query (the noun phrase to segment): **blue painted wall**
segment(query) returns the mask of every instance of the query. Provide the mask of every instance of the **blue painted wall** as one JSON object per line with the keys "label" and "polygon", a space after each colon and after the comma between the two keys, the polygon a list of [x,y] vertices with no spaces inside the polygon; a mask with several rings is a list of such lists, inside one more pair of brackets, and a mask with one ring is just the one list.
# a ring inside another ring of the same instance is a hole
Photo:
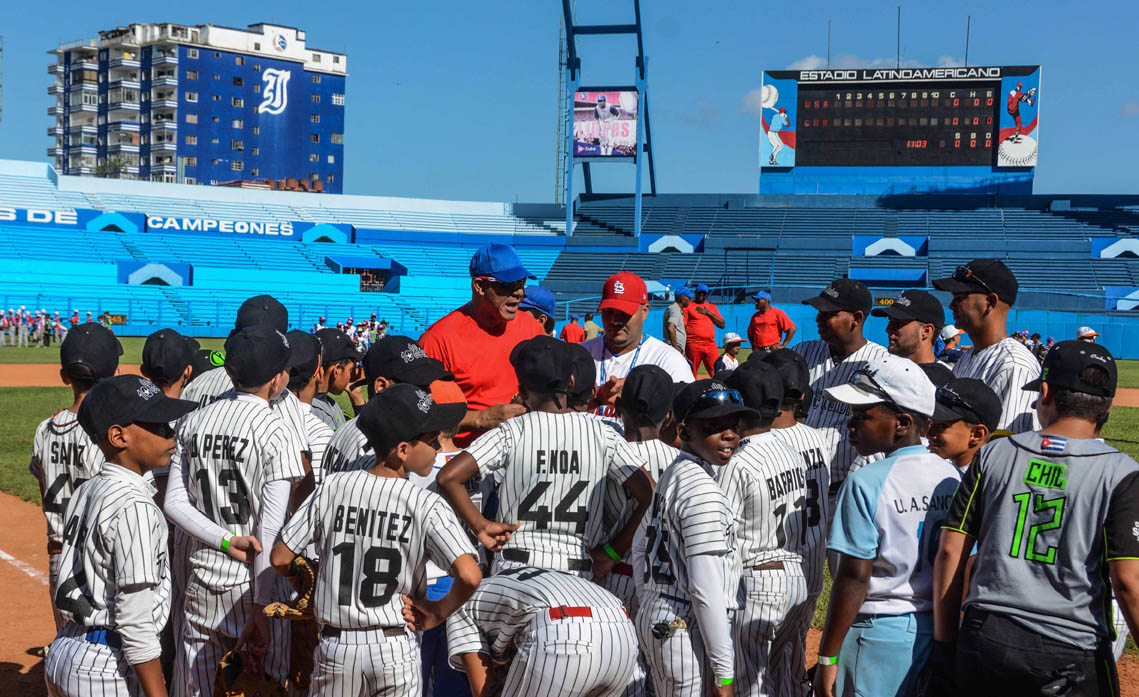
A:
{"label": "blue painted wall", "polygon": [[836,167],[797,167],[782,169],[763,168],[759,181],[759,192],[763,194],[817,194],[884,195],[920,193],[1024,195],[1032,194],[1033,168],[1018,169],[983,167],[935,167],[913,166],[885,167]]}

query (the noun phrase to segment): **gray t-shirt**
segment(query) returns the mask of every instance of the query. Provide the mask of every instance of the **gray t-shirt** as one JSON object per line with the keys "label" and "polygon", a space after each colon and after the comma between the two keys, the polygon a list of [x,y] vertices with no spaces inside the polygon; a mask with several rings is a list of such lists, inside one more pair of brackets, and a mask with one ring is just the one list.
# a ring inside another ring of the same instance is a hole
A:
{"label": "gray t-shirt", "polygon": [[686,334],[683,310],[678,303],[674,302],[667,309],[664,315],[663,326],[663,334],[662,338],[666,343],[670,343],[670,336],[667,325],[671,324],[675,326],[676,336],[677,341],[682,351],[686,345]]}
{"label": "gray t-shirt", "polygon": [[944,528],[966,534],[978,540],[977,559],[964,605],[1008,616],[1026,628],[1091,651],[1100,640],[1115,635],[1110,616],[1105,563],[1139,555],[1139,462],[1098,440],[1065,438],[1028,432],[997,440],[983,448],[974,464],[967,470],[951,504]]}

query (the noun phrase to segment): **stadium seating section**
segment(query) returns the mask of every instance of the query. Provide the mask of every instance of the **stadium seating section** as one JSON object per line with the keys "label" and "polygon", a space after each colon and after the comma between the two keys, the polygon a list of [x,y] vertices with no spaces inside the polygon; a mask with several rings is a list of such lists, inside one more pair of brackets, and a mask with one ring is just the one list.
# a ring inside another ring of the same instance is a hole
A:
{"label": "stadium seating section", "polygon": [[[529,268],[565,303],[584,312],[593,305],[607,275],[629,269],[652,281],[704,282],[717,287],[720,300],[737,300],[757,288],[775,288],[777,301],[797,301],[839,276],[860,277],[881,290],[924,285],[977,255],[1002,257],[1017,274],[1028,303],[1041,308],[1103,310],[1105,287],[1139,287],[1139,260],[1133,255],[1110,259],[1092,258],[1093,238],[1135,238],[1139,233],[1139,197],[1052,197],[986,198],[962,196],[857,197],[815,196],[663,196],[646,199],[642,214],[642,240],[635,240],[632,199],[600,198],[580,203],[572,237],[566,237],[564,216],[556,207],[277,192],[67,177],[42,164],[0,160],[0,207],[45,210],[95,209],[166,217],[273,222],[333,223],[356,228],[355,245],[252,237],[79,229],[17,222],[0,222],[0,302],[5,308],[22,305],[123,315],[132,331],[173,324],[199,335],[224,334],[239,302],[250,295],[268,291],[285,301],[297,326],[309,327],[319,319],[368,318],[373,312],[412,336],[470,296],[467,263],[475,247],[488,241],[512,241]],[[358,276],[340,274],[325,261],[328,254],[390,260],[404,267],[407,274],[381,292],[362,292]],[[193,267],[191,285],[121,284],[118,262],[181,263]],[[854,256],[855,235],[876,238],[911,237],[928,241],[917,256]],[[673,234],[699,241],[693,254],[664,243],[662,251],[650,252],[645,242]]]}

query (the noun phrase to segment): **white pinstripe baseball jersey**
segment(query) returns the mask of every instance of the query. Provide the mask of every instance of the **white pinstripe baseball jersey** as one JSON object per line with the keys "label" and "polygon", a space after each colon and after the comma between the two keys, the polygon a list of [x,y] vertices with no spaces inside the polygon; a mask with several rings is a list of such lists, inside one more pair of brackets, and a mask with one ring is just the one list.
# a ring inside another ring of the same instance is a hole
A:
{"label": "white pinstripe baseball jersey", "polygon": [[1040,425],[1033,405],[1040,393],[1024,391],[1023,386],[1040,376],[1041,365],[1026,347],[1011,337],[1006,337],[995,344],[975,352],[966,352],[953,367],[954,376],[959,378],[966,377],[981,380],[995,392],[1002,402],[1002,413],[997,431],[1017,433],[1039,429]]}
{"label": "white pinstripe baseball jersey", "polygon": [[315,414],[334,431],[346,422],[346,418],[342,410],[333,398],[326,393],[315,395],[312,405]]}
{"label": "white pinstripe baseball jersey", "polygon": [[335,431],[325,450],[323,469],[325,474],[368,469],[372,467],[375,462],[375,454],[370,448],[366,438],[356,425],[356,417],[349,420]]}
{"label": "white pinstripe baseball jersey", "polygon": [[840,483],[847,475],[849,467],[858,454],[848,440],[847,424],[851,413],[849,406],[826,399],[823,392],[826,388],[850,382],[855,372],[866,367],[871,360],[887,353],[886,349],[878,344],[870,341],[838,364],[833,361],[828,344],[821,340],[813,340],[796,344],[791,348],[804,357],[808,367],[813,400],[805,423],[821,432],[829,446],[828,453],[831,467],[830,480],[832,484]]}
{"label": "white pinstripe baseball jersey", "polygon": [[474,556],[476,552],[449,505],[439,496],[402,478],[377,476],[363,470],[329,475],[320,489],[307,499],[283,530],[282,541],[297,554],[311,543],[315,544],[322,560],[318,573],[314,610],[318,623],[348,629],[403,627],[403,594],[425,599],[427,582],[426,561],[430,559],[441,568],[450,569],[456,559],[465,554]]}
{"label": "white pinstripe baseball jersey", "polygon": [[554,559],[587,559],[589,550],[608,541],[603,519],[604,483],[608,480],[619,486],[645,464],[645,460],[609,427],[591,415],[579,413],[554,414],[542,412],[530,412],[507,421],[477,438],[466,451],[477,461],[480,476],[494,476],[499,482],[499,505],[497,521],[523,524],[503,548],[529,551],[532,556],[543,555],[554,565]]}
{"label": "white pinstripe baseball jersey", "polygon": [[[606,529],[615,532],[621,529],[629,519],[636,508],[636,502],[630,498],[620,485],[608,480],[605,485],[604,525]],[[646,470],[654,482],[659,480],[665,468],[678,458],[679,450],[659,440],[628,443],[630,447],[644,458]]]}
{"label": "white pinstripe baseball jersey", "polygon": [[328,445],[334,434],[333,429],[326,424],[320,417],[314,401],[313,406],[300,401],[300,407],[304,416],[307,440],[309,445],[310,463],[313,474],[315,486],[319,486],[323,480],[324,470],[324,458]]}
{"label": "white pinstripe baseball jersey", "polygon": [[[646,604],[646,595],[668,595],[685,601],[690,597],[688,563],[690,557],[703,554],[730,556],[735,546],[735,521],[729,509],[725,495],[709,474],[710,465],[681,450],[676,460],[665,469],[657,483],[652,504],[637,530],[631,555],[635,578],[641,583],[640,594],[642,605]],[[729,564],[735,571],[725,568],[726,592],[728,598],[734,598],[739,580],[738,564]]]}
{"label": "white pinstripe baseball jersey", "polygon": [[796,453],[769,432],[746,437],[727,465],[713,468],[714,479],[724,492],[736,523],[736,550],[738,559],[743,569],[778,561],[800,564],[811,522],[819,524],[821,512],[816,503],[808,500],[804,465]]}
{"label": "white pinstripe baseball jersey", "polygon": [[150,587],[155,605],[151,619],[154,623],[155,639],[168,619],[171,597],[171,589],[167,548],[167,526],[164,516],[153,500],[155,488],[140,476],[120,466],[106,463],[98,474],[77,490],[68,510],[61,556],[60,583],[56,593],[56,602],[60,611],[77,624],[89,627],[116,628],[115,611],[116,594],[125,588]]}
{"label": "white pinstripe baseball jersey", "polygon": [[[804,424],[800,423],[788,428],[771,430],[773,437],[783,442],[798,453],[805,468],[808,514],[808,527],[805,545],[801,550],[804,575],[807,581],[808,593],[819,594],[823,586],[823,568],[826,548],[827,523],[830,513],[829,508],[830,504],[828,494],[830,469],[826,454],[826,444],[818,431]],[[812,508],[816,509],[821,517],[816,520]]]}
{"label": "white pinstripe baseball jersey", "polygon": [[[200,407],[205,406],[223,397],[236,394],[232,380],[222,366],[208,371],[190,383],[183,391],[181,398],[198,402]],[[301,403],[293,393],[286,389],[270,403],[271,408],[278,413],[288,426],[293,429],[303,452],[309,452],[310,448],[306,438],[307,431],[304,415],[300,407]]]}
{"label": "white pinstripe baseball jersey", "polygon": [[[177,437],[174,458],[180,458],[183,481],[190,503],[208,518],[238,536],[255,534],[260,515],[263,488],[270,482],[281,480],[299,481],[305,474],[300,456],[301,449],[292,430],[264,400],[249,394],[232,392],[187,416]],[[221,590],[252,582],[252,566],[233,559],[224,551],[191,538],[188,542],[192,576],[211,590]],[[268,547],[272,541],[262,541]]]}
{"label": "white pinstripe baseball jersey", "polygon": [[476,593],[447,620],[447,641],[450,664],[462,671],[461,653],[484,653],[500,664],[510,661],[518,644],[524,639],[526,629],[535,614],[562,606],[620,611],[623,607],[621,600],[591,581],[561,572],[530,567],[516,567],[484,579]]}
{"label": "white pinstripe baseball jersey", "polygon": [[80,484],[99,472],[105,459],[99,448],[79,425],[77,415],[65,409],[40,423],[34,435],[32,455],[28,470],[40,482],[43,492],[43,512],[47,522],[48,543],[61,543],[64,524],[64,515],[71,497]]}

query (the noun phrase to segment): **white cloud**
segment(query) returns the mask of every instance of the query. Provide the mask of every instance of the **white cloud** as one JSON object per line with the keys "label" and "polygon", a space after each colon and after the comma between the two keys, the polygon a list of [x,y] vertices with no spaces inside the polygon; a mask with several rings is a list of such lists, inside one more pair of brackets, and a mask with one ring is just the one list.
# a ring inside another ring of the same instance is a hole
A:
{"label": "white cloud", "polygon": [[1121,108],[1121,115],[1128,117],[1139,117],[1139,100],[1133,100],[1135,99],[1124,102]]}
{"label": "white cloud", "polygon": [[762,98],[761,89],[753,89],[741,98],[741,110],[745,113],[757,116],[763,116],[762,103]]}

